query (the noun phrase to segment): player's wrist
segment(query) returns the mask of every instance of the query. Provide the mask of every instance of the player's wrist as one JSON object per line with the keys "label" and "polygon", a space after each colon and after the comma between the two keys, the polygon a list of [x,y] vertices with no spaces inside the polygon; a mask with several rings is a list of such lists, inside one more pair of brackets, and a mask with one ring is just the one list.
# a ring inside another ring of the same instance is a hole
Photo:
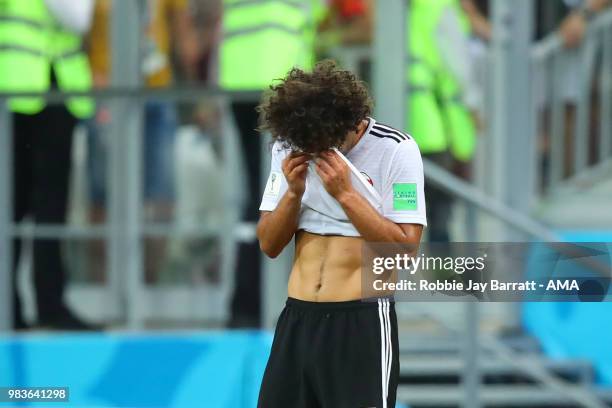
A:
{"label": "player's wrist", "polygon": [[335,198],[343,208],[355,199],[355,190],[351,189],[343,190],[338,193]]}
{"label": "player's wrist", "polygon": [[289,189],[288,191],[287,189],[287,195],[290,200],[301,200],[302,197],[304,193],[304,190],[293,190]]}

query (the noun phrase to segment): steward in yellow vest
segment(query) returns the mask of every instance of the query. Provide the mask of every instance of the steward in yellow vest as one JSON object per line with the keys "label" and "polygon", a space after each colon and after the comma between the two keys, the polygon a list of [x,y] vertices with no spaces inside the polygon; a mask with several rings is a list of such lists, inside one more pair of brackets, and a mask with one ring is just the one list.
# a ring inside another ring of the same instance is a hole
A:
{"label": "steward in yellow vest", "polygon": [[[408,131],[415,139],[424,157],[452,171],[457,163],[465,163],[470,161],[475,151],[476,135],[475,125],[470,110],[465,103],[465,93],[475,89],[462,89],[457,72],[457,67],[448,59],[451,54],[455,57],[469,59],[468,50],[463,48],[460,55],[453,49],[449,50],[448,44],[459,40],[453,36],[461,37],[469,31],[469,26],[457,0],[411,0],[407,26],[409,31],[407,77],[409,96],[407,102]],[[429,219],[428,234],[430,242],[450,242],[449,225],[453,198],[443,190],[427,184],[425,191]],[[464,67],[470,68],[470,61],[462,60]]]}
{"label": "steward in yellow vest", "polygon": [[[407,25],[409,32],[409,63],[408,68],[409,98],[407,102],[409,131],[417,142],[422,154],[438,153],[450,151],[455,159],[468,162],[474,154],[476,137],[475,127],[470,111],[462,101],[462,89],[449,67],[444,63],[436,37],[436,32],[444,11],[449,8],[454,8],[463,19],[463,15],[457,0],[412,0]],[[464,20],[464,30],[469,31],[468,20]]]}
{"label": "steward in yellow vest", "polygon": [[223,21],[223,34],[219,58],[219,84],[222,88],[230,90],[261,90],[267,88],[272,80],[284,77],[293,66],[311,70],[314,63],[314,38],[316,31],[316,22],[323,12],[319,0],[262,0],[256,1],[224,0]]}
{"label": "steward in yellow vest", "polygon": [[[322,15],[321,0],[223,0],[222,37],[219,52],[219,87],[234,91],[261,91],[268,88],[274,80],[285,77],[290,69],[294,67],[310,70],[314,65],[314,41],[317,17]],[[260,252],[258,242],[254,241],[240,244],[237,256],[235,288],[231,305],[230,327],[258,327],[260,323]],[[259,217],[259,198],[261,194],[261,140],[256,130],[258,126],[257,100],[245,102],[233,102],[231,106],[236,126],[239,132],[245,164],[246,182],[248,188],[243,216],[243,220],[255,223]]]}
{"label": "steward in yellow vest", "polygon": [[[48,105],[42,97],[15,97],[8,100],[8,107],[12,113],[13,177],[13,221],[18,222],[30,215],[37,224],[64,224],[66,219],[71,161],[73,131],[79,119],[87,118],[93,114],[94,104],[90,98],[71,98],[64,104]],[[0,92],[16,93],[20,92],[43,93],[55,88],[64,91],[88,91],[91,87],[91,74],[87,59],[81,48],[81,36],[61,26],[48,7],[46,0],[0,0]],[[66,273],[60,250],[60,242],[56,239],[36,239],[33,244],[33,271],[36,300],[38,325],[54,329],[93,329],[69,310],[63,300]],[[18,268],[14,268],[13,284],[13,326],[17,329],[26,328],[16,286]],[[22,242],[16,239],[16,256]]]}

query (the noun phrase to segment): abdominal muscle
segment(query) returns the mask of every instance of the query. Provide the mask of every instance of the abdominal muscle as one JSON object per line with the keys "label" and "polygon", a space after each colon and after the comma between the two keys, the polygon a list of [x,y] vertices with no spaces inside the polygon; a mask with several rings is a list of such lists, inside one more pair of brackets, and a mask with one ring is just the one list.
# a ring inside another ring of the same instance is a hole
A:
{"label": "abdominal muscle", "polygon": [[307,301],[327,302],[356,300],[361,298],[361,264],[363,239],[359,237],[329,236],[314,234],[301,230],[296,233],[296,244],[295,257],[288,285],[288,293],[289,297]]}

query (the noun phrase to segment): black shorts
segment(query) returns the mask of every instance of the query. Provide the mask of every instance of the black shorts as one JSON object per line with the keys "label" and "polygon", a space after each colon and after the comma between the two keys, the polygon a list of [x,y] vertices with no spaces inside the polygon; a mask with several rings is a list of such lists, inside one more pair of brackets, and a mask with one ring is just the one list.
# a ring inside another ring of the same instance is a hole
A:
{"label": "black shorts", "polygon": [[397,321],[393,302],[388,299],[375,299],[371,301],[327,302],[308,302],[289,298],[278,320],[270,357],[265,372],[260,390],[258,408],[395,408],[399,371]]}

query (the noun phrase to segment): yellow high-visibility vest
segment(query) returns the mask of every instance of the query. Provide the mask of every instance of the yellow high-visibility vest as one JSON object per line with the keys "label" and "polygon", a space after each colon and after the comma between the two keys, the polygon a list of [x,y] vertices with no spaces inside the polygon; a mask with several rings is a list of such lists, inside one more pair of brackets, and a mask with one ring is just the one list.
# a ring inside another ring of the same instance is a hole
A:
{"label": "yellow high-visibility vest", "polygon": [[[0,92],[47,92],[50,88],[51,67],[54,69],[59,89],[65,91],[89,91],[92,86],[91,72],[88,60],[82,49],[82,41],[80,36],[62,28],[47,8],[43,0],[0,0]],[[41,98],[29,98],[11,98],[8,102],[10,110],[24,114],[35,114],[43,110],[47,103]],[[72,114],[79,118],[91,117],[94,111],[94,102],[89,98],[71,98],[66,104]]]}
{"label": "yellow high-visibility vest", "polygon": [[313,43],[316,28],[314,24],[317,14],[321,10],[313,0],[224,0],[223,25],[223,39],[220,47],[219,64],[219,83],[222,88],[233,90],[262,90],[268,87],[273,80],[283,78],[293,66],[307,70],[311,69],[314,63]]}
{"label": "yellow high-visibility vest", "polygon": [[449,150],[455,158],[464,161],[471,159],[475,151],[476,131],[469,109],[461,101],[461,89],[457,80],[443,62],[436,41],[436,30],[443,12],[448,7],[460,7],[456,0],[412,0],[407,24],[409,36],[408,50],[409,54],[409,62],[407,74],[407,80],[409,84],[409,98],[407,102],[408,131],[415,139],[422,153],[440,153]]}

